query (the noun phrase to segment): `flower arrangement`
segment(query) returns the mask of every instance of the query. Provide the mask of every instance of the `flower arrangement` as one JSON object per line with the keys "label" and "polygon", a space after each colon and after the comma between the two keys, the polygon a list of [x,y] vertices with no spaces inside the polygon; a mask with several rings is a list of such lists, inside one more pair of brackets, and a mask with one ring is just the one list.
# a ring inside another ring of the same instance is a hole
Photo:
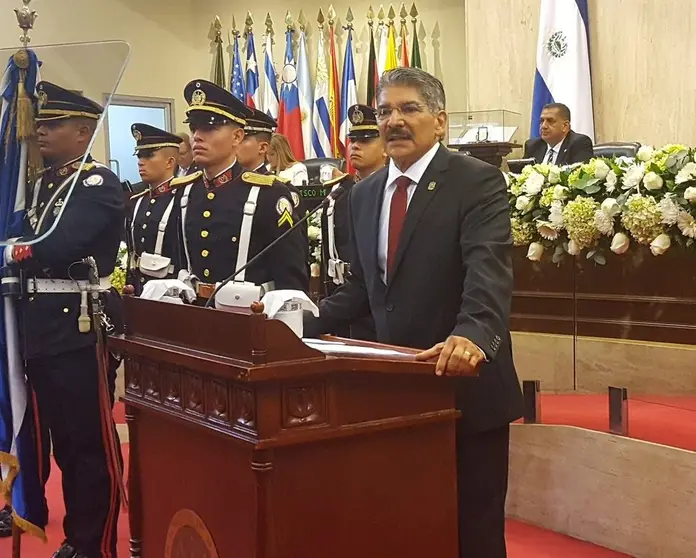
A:
{"label": "flower arrangement", "polygon": [[541,261],[545,254],[551,253],[551,260],[559,265],[566,255],[586,257],[601,265],[606,264],[606,253],[624,254],[635,244],[648,246],[654,256],[662,255],[675,243],[684,248],[692,248],[696,238],[696,151],[683,145],[671,144],[656,150],[648,146],[641,147],[636,158],[620,157],[610,159],[596,158],[586,163],[562,167],[545,164],[528,165],[520,174],[507,173],[513,242],[515,246],[528,246],[527,258],[533,261]]}
{"label": "flower arrangement", "polygon": [[115,266],[110,278],[113,287],[116,288],[119,293],[122,293],[126,283],[127,269],[128,252],[126,243],[121,242],[118,252]]}
{"label": "flower arrangement", "polygon": [[307,223],[308,227],[307,231],[309,243],[309,256],[310,272],[312,277],[319,277],[321,273],[321,268],[322,250],[321,246],[322,240],[321,217],[323,212],[321,209],[309,218]]}

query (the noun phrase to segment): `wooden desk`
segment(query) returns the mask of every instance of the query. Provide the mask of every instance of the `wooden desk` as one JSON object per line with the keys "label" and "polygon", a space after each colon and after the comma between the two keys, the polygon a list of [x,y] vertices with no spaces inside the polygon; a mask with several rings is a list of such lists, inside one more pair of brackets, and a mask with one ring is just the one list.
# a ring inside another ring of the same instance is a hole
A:
{"label": "wooden desk", "polygon": [[495,166],[501,169],[503,158],[511,153],[513,149],[522,148],[519,144],[507,142],[479,142],[481,143],[455,144],[448,145],[448,149],[461,152],[467,152],[472,156]]}

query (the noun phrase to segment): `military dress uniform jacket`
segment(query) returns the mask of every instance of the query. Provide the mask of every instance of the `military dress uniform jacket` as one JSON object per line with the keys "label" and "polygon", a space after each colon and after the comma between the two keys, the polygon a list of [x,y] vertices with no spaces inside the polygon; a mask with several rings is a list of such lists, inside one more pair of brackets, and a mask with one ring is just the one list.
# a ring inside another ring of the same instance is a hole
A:
{"label": "military dress uniform jacket", "polygon": [[[349,263],[352,258],[351,250],[348,205],[347,201],[350,191],[356,182],[354,175],[347,174],[327,182],[323,185],[329,190],[338,185],[343,187],[344,191],[341,195],[333,204],[333,233],[335,249],[337,258],[347,264],[345,271],[349,271]],[[329,274],[329,263],[331,259],[329,221],[330,206],[322,211],[321,224],[322,273],[326,287],[327,295],[331,294],[338,286]]]}
{"label": "military dress uniform jacket", "polygon": [[[133,200],[133,207],[127,221],[127,233],[130,239],[130,245],[134,254],[131,272],[136,290],[136,294],[140,294],[142,288],[148,280],[176,277],[179,270],[185,267],[185,260],[182,256],[180,219],[179,204],[180,190],[177,185],[182,179],[172,178],[153,189],[149,189],[135,196]],[[141,271],[138,266],[143,253],[166,257],[171,260],[167,273],[165,277],[155,277]],[[158,254],[156,248],[161,225],[163,229],[162,246]]]}
{"label": "military dress uniform jacket", "polygon": [[[290,192],[286,186],[273,177],[245,171],[236,163],[232,167],[209,181],[201,172],[179,179],[178,187],[182,189],[182,227],[189,270],[204,283],[215,283],[225,279],[236,271],[243,217],[252,188],[259,187],[253,218],[247,262],[294,224],[294,211]],[[309,282],[307,269],[308,247],[299,229],[292,233],[246,270],[244,280],[259,285],[272,283],[276,289],[291,289],[307,291]]]}
{"label": "military dress uniform jacket", "polygon": [[[28,279],[37,278],[84,280],[88,278],[88,267],[80,261],[90,255],[95,258],[101,278],[110,276],[115,266],[124,216],[123,195],[120,180],[110,169],[89,159],[80,171],[80,160],[55,168],[47,168],[27,196],[28,211],[24,224],[24,235],[21,240],[27,240],[45,233],[53,226],[63,205],[64,209],[55,229],[47,237],[32,245],[32,257],[21,262],[22,282],[25,286]],[[20,304],[20,332],[23,342],[23,354],[25,359],[63,353],[96,343],[95,332],[80,333],[78,327],[81,297],[79,293],[34,293],[25,291]],[[120,321],[120,299],[116,293],[107,299],[107,313],[116,321]],[[65,200],[76,172],[80,172],[68,202]]]}

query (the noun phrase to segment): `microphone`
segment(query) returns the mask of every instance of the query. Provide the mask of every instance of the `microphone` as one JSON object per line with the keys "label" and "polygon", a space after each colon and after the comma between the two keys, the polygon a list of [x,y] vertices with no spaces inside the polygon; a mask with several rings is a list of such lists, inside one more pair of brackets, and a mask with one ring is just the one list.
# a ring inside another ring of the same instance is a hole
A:
{"label": "microphone", "polygon": [[260,251],[232,274],[226,278],[216,287],[206,303],[204,307],[209,308],[213,303],[216,295],[220,289],[230,282],[240,273],[245,270],[259,259],[273,247],[280,242],[320,210],[326,207],[332,199],[337,200],[346,192],[345,188],[339,184],[326,196],[322,202],[286,231]]}

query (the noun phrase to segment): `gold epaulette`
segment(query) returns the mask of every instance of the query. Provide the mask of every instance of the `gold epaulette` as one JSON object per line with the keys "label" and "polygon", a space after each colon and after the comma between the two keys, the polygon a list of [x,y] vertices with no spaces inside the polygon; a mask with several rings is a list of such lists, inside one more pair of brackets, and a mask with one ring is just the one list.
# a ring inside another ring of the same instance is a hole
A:
{"label": "gold epaulette", "polygon": [[84,165],[80,162],[75,162],[72,166],[74,170],[82,172],[85,172],[90,171],[96,168],[96,165],[92,163],[85,163]]}
{"label": "gold epaulette", "polygon": [[147,187],[146,189],[130,197],[130,200],[133,200],[141,197],[149,193],[150,190]]}
{"label": "gold epaulette", "polygon": [[345,179],[350,174],[346,173],[342,173],[341,175],[328,181],[323,183],[323,187],[331,187],[337,184]]}
{"label": "gold epaulette", "polygon": [[285,184],[290,184],[292,179],[284,177],[276,176],[276,179]]}
{"label": "gold epaulette", "polygon": [[173,178],[170,183],[171,188],[175,186],[177,187],[187,185],[201,177],[203,175],[203,171],[197,171],[192,174],[180,177]]}
{"label": "gold epaulette", "polygon": [[260,186],[271,186],[274,182],[280,180],[277,176],[272,174],[266,175],[248,171],[243,173],[241,177],[244,182],[255,185]]}

